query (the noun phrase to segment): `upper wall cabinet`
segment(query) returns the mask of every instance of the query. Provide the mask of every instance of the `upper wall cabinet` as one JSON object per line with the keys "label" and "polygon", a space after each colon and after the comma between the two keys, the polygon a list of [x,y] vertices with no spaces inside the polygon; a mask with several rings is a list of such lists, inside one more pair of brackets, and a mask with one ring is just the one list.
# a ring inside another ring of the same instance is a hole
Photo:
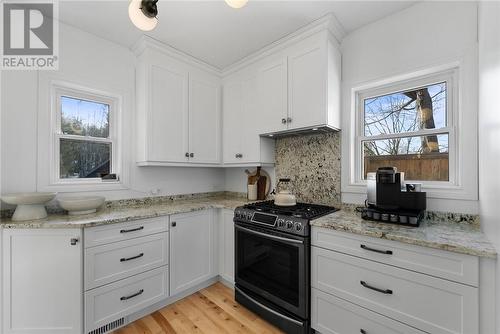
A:
{"label": "upper wall cabinet", "polygon": [[289,130],[324,126],[340,130],[340,89],[341,57],[336,43],[326,30],[299,43],[288,50],[288,113],[287,124]]}
{"label": "upper wall cabinet", "polygon": [[137,116],[138,164],[144,166],[154,165],[177,166],[209,166],[221,164],[221,81],[219,76],[210,69],[204,69],[179,59],[181,55],[173,56],[155,46],[147,44],[138,50],[137,77]]}
{"label": "upper wall cabinet", "polygon": [[274,164],[274,140],[269,138],[263,138],[259,136],[260,126],[266,122],[259,117],[258,88],[257,77],[255,73],[245,73],[241,75],[232,76],[225,81],[223,91],[223,158],[224,164],[232,166],[239,165]]}

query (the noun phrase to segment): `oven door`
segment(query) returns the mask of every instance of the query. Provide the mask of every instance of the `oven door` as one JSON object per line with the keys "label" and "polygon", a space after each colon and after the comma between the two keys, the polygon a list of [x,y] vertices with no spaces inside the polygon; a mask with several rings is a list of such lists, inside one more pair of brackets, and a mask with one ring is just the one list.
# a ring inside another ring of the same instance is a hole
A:
{"label": "oven door", "polygon": [[286,234],[237,223],[235,227],[235,281],[238,286],[245,288],[293,314],[304,319],[309,318],[309,256],[310,250],[309,239]]}

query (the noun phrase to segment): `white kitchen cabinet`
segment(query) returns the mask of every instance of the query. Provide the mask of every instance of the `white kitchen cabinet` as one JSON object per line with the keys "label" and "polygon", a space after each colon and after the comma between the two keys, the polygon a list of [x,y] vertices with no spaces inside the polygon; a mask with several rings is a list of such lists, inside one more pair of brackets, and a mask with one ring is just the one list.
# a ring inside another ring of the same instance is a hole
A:
{"label": "white kitchen cabinet", "polygon": [[3,316],[3,333],[30,334],[82,334],[83,294],[82,246],[80,229],[4,229],[3,234],[2,256],[3,268],[3,296],[2,300]]}
{"label": "white kitchen cabinet", "polygon": [[254,73],[248,76],[236,76],[227,81],[224,85],[223,92],[223,160],[225,165],[241,165],[270,164],[274,164],[274,140],[267,138],[263,138],[259,136],[259,124],[264,124],[265,120],[260,119],[258,109],[259,106],[257,94],[257,75]]}
{"label": "white kitchen cabinet", "polygon": [[288,51],[288,130],[325,126],[335,129],[340,129],[340,86],[341,58],[337,42],[336,42],[326,30],[308,38],[291,47]]}
{"label": "white kitchen cabinet", "polygon": [[288,110],[287,112],[288,103],[287,100],[288,96],[287,87],[287,58],[281,55],[277,57],[270,57],[261,63],[264,63],[259,67],[257,76],[258,86],[258,97],[259,109],[257,110],[259,117],[259,134],[264,133],[268,133],[285,130],[287,129]]}
{"label": "white kitchen cabinet", "polygon": [[[427,333],[446,334],[466,334],[479,332],[479,276],[478,259],[472,256],[433,249],[377,238],[367,237],[313,226],[311,240],[311,285],[313,289],[312,302],[312,327],[322,333],[350,333],[362,323],[367,333],[414,333],[403,326],[396,326],[393,320]],[[335,311],[336,314],[345,313],[345,323],[340,325],[326,315]],[[374,316],[375,312],[383,317]]]}
{"label": "white kitchen cabinet", "polygon": [[218,75],[191,64],[170,56],[156,49],[146,47],[138,53],[136,82],[137,96],[137,114],[136,118],[138,150],[137,164],[141,166],[183,166],[218,165],[221,161],[221,81]]}
{"label": "white kitchen cabinet", "polygon": [[235,256],[234,241],[234,224],[233,219],[234,215],[234,211],[225,209],[221,211],[220,217],[219,234],[219,266],[220,276],[225,280],[230,283],[234,283],[234,260]]}
{"label": "white kitchen cabinet", "polygon": [[189,80],[189,144],[190,162],[197,163],[217,164],[221,162],[221,111],[220,101],[221,91],[219,81],[208,75],[198,74],[191,73]]}
{"label": "white kitchen cabinet", "polygon": [[212,210],[204,210],[189,213],[173,215],[170,218],[171,225],[170,230],[170,295],[173,296],[199,284],[217,275],[215,241],[216,237],[214,219]]}

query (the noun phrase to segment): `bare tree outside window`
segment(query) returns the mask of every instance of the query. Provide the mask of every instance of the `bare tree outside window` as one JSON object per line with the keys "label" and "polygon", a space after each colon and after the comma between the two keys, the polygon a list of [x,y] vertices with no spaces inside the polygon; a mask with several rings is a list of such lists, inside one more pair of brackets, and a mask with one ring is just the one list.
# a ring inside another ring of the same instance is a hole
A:
{"label": "bare tree outside window", "polygon": [[449,166],[448,147],[449,135],[445,131],[441,133],[418,134],[425,131],[446,128],[447,102],[447,86],[446,81],[418,88],[364,99],[364,136],[366,140],[361,143],[364,155],[364,176],[382,166],[394,166],[406,173],[406,178],[412,180],[449,181]]}

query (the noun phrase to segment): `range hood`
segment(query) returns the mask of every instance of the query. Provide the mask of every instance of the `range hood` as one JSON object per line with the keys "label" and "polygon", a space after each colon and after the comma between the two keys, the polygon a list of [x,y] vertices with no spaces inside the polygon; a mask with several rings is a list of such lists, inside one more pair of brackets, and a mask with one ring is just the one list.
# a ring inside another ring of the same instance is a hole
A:
{"label": "range hood", "polygon": [[319,133],[323,133],[336,132],[340,131],[340,129],[332,127],[325,125],[321,126],[317,126],[285,130],[281,131],[262,134],[259,136],[269,138],[279,138],[291,136],[298,136]]}

